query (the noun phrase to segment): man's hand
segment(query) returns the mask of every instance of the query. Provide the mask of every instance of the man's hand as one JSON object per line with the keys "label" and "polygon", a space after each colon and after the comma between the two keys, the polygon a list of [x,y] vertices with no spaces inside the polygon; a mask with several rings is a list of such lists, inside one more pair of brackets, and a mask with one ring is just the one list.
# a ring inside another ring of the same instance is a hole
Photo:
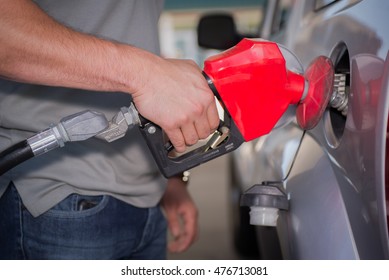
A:
{"label": "man's hand", "polygon": [[182,252],[189,248],[197,238],[198,230],[198,212],[196,207],[188,192],[187,188],[180,178],[172,178],[168,180],[168,186],[164,196],[163,197],[161,203],[167,217],[169,229],[174,239],[168,244],[169,251],[175,253]]}
{"label": "man's hand", "polygon": [[138,90],[132,94],[136,105],[140,113],[146,118],[160,125],[164,130],[175,148],[179,152],[184,152],[186,147],[196,144],[198,140],[207,138],[217,127],[219,123],[219,119],[214,96],[202,74],[201,70],[192,60],[184,60],[166,59],[151,57],[150,65],[148,66],[146,56],[142,56],[145,58],[143,61],[145,69],[148,69],[148,73],[140,76],[146,78],[140,82],[141,84]]}

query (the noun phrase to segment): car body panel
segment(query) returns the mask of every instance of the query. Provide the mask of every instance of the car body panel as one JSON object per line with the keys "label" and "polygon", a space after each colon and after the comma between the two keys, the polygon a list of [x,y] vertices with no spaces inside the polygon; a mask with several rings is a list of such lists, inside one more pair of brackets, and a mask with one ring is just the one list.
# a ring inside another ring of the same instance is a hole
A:
{"label": "car body panel", "polygon": [[287,224],[287,231],[283,232],[279,231],[279,236],[288,240],[288,254],[284,253],[284,258],[311,259],[353,259],[358,257],[358,253],[355,247],[354,238],[347,212],[338,183],[336,171],[333,170],[331,161],[322,149],[319,143],[314,140],[309,134],[306,134],[302,143],[302,147],[297,156],[290,177],[286,183],[286,187],[290,202],[290,209],[286,215],[282,215],[278,222]]}
{"label": "car body panel", "polygon": [[282,43],[297,55],[305,69],[313,59],[321,55],[329,56],[336,66],[340,55],[344,55],[345,49],[349,65],[350,78],[349,87],[349,106],[346,118],[338,117],[336,113],[328,109],[316,128],[303,134],[294,121],[290,120],[262,138],[243,145],[233,156],[236,162],[239,183],[243,189],[264,181],[282,181],[291,203],[289,211],[281,213],[277,228],[284,257],[294,259],[378,259],[389,258],[389,251],[385,194],[385,151],[388,115],[388,102],[389,36],[387,15],[389,11],[389,2],[375,0],[355,1],[323,1],[326,3],[315,11],[315,4],[322,1],[299,1],[295,2],[287,30]]}

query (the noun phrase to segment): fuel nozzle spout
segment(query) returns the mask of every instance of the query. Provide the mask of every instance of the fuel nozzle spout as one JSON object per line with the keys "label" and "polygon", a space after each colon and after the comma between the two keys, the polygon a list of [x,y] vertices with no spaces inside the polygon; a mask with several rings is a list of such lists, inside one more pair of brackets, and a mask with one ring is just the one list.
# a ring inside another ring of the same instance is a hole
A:
{"label": "fuel nozzle spout", "polygon": [[348,111],[348,96],[346,90],[346,74],[342,73],[336,73],[334,76],[334,87],[333,92],[331,96],[330,103],[329,103],[331,107],[337,109],[344,116],[346,116]]}

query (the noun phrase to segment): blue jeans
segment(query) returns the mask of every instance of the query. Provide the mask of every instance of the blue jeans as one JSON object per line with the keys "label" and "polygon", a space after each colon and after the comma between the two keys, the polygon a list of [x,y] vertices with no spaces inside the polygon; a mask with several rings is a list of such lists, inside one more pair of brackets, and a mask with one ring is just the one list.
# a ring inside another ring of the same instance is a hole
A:
{"label": "blue jeans", "polygon": [[36,218],[32,216],[23,205],[15,188],[11,182],[6,192],[0,199],[0,259],[114,259],[166,259],[166,244],[167,224],[159,206],[152,208],[136,208],[110,196],[84,196],[75,194],[71,195],[50,210]]}

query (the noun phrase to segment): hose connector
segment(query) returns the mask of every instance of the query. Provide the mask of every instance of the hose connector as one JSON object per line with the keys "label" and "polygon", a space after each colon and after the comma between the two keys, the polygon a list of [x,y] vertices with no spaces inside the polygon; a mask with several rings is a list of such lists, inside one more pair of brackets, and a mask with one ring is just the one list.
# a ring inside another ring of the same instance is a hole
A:
{"label": "hose connector", "polygon": [[106,129],[105,129],[95,136],[100,139],[104,140],[108,142],[112,142],[124,137],[128,130],[132,128],[132,127],[141,123],[138,112],[135,107],[133,103],[128,107],[122,107],[118,113],[113,117]]}
{"label": "hose connector", "polygon": [[44,130],[27,139],[27,142],[30,146],[35,156],[37,156],[59,147],[63,147],[66,142],[84,141],[96,135],[107,128],[110,124],[103,113],[87,110],[63,118],[58,124]]}

